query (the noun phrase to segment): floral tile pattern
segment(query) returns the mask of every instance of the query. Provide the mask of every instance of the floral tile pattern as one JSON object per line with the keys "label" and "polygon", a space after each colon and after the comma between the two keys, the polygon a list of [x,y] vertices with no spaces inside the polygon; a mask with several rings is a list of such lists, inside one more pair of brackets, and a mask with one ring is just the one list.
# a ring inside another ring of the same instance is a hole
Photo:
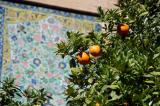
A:
{"label": "floral tile pattern", "polygon": [[4,17],[5,9],[2,7],[0,7],[0,78],[1,78],[2,64],[2,59],[3,45],[3,34],[4,28],[3,30],[4,26]]}
{"label": "floral tile pattern", "polygon": [[[56,10],[49,10],[50,12],[46,13],[43,11],[47,9],[30,6],[20,5],[16,4],[12,4],[6,5],[5,2],[0,9],[0,60],[1,75],[2,79],[9,76],[12,76],[16,78],[16,84],[20,86],[22,90],[23,89],[29,87],[42,88],[46,88],[49,92],[49,94],[53,96],[54,100],[50,101],[56,106],[65,106],[66,101],[65,101],[63,93],[66,86],[68,82],[67,77],[70,72],[68,64],[69,56],[63,59],[55,54],[56,48],[56,43],[63,41],[66,41],[66,31],[79,31],[84,32],[91,31],[95,28],[99,29],[99,25],[92,20],[95,18],[90,18],[91,20],[86,16],[82,16],[79,14],[67,13],[59,11],[55,13],[51,12]],[[21,7],[28,7],[22,10]],[[71,14],[74,16],[68,16]],[[58,13],[61,12],[61,15]]]}

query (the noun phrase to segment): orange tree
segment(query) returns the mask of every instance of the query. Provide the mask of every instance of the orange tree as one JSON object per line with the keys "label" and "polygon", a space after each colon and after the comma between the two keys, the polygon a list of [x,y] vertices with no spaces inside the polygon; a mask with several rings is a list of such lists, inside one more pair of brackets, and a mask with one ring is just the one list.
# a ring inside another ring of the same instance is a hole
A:
{"label": "orange tree", "polygon": [[70,64],[71,74],[69,77],[70,83],[69,83],[65,93],[67,96],[68,105],[73,106],[160,106],[160,4],[159,0],[120,0],[119,4],[117,9],[113,9],[105,11],[100,8],[98,9],[99,15],[98,19],[103,23],[103,30],[99,32],[91,32],[87,34],[82,34],[78,32],[67,32],[68,41],[57,44],[58,50],[57,52],[64,57],[68,55],[71,57]]}

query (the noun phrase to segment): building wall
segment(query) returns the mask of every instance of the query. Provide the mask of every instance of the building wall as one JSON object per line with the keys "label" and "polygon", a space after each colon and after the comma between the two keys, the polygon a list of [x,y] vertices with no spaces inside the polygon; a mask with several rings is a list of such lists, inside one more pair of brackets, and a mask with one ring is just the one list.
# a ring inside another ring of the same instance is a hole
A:
{"label": "building wall", "polygon": [[24,0],[26,1],[38,3],[52,6],[57,6],[61,7],[66,8],[77,10],[85,11],[95,13],[97,12],[97,7],[100,6],[101,6],[106,9],[115,8],[116,6],[114,5],[118,3],[118,0]]}

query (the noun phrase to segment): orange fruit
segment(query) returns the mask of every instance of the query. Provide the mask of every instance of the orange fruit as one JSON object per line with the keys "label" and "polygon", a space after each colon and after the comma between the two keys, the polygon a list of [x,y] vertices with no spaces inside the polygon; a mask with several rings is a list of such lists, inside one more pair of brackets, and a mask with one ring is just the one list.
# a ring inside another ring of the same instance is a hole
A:
{"label": "orange fruit", "polygon": [[83,53],[80,53],[77,55],[77,59],[80,64],[89,64],[90,63],[90,59],[89,55],[85,52],[81,52]]}
{"label": "orange fruit", "polygon": [[77,82],[79,85],[82,81],[81,80],[77,80]]}
{"label": "orange fruit", "polygon": [[35,106],[42,106],[38,104],[36,105],[32,105]]}
{"label": "orange fruit", "polygon": [[129,32],[129,25],[125,24],[126,23],[122,23],[117,26],[117,30],[118,34],[120,34],[122,36],[127,36]]}
{"label": "orange fruit", "polygon": [[124,106],[129,106],[128,102],[124,102]]}
{"label": "orange fruit", "polygon": [[94,46],[90,46],[89,51],[91,55],[96,57],[100,55],[101,51],[101,47],[98,45],[92,45]]}
{"label": "orange fruit", "polygon": [[100,106],[100,103],[98,102],[96,102],[96,106]]}

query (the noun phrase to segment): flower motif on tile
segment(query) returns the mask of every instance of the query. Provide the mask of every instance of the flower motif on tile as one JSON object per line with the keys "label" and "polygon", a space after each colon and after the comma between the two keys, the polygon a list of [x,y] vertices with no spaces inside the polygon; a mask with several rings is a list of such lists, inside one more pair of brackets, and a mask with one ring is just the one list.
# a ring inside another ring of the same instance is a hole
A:
{"label": "flower motif on tile", "polygon": [[37,83],[36,79],[31,79],[32,84],[36,85]]}
{"label": "flower motif on tile", "polygon": [[57,35],[54,39],[55,42],[58,42],[60,39]]}
{"label": "flower motif on tile", "polygon": [[52,42],[48,42],[47,45],[48,48],[52,48],[54,45],[54,43]]}
{"label": "flower motif on tile", "polygon": [[22,62],[23,66],[26,68],[30,67],[29,66],[28,62],[24,61],[26,62]]}
{"label": "flower motif on tile", "polygon": [[42,28],[45,30],[48,29],[48,24],[42,24]]}
{"label": "flower motif on tile", "polygon": [[59,62],[58,67],[61,69],[65,69],[67,65],[65,62]]}
{"label": "flower motif on tile", "polygon": [[38,42],[41,42],[42,40],[42,36],[40,35],[34,35],[34,40]]}
{"label": "flower motif on tile", "polygon": [[25,53],[22,53],[22,57],[25,58],[27,58],[27,53],[23,52]]}
{"label": "flower motif on tile", "polygon": [[49,72],[47,74],[48,78],[52,78],[53,77],[53,73]]}
{"label": "flower motif on tile", "polygon": [[33,37],[32,39],[29,35],[27,38],[27,40],[29,43],[33,41]]}
{"label": "flower motif on tile", "polygon": [[25,43],[23,39],[21,37],[19,40],[18,38],[18,43],[20,47],[24,47]]}
{"label": "flower motif on tile", "polygon": [[101,25],[97,23],[95,27],[95,31],[99,31],[103,28],[102,27]]}
{"label": "flower motif on tile", "polygon": [[28,74],[31,76],[34,74],[33,71],[29,71]]}
{"label": "flower motif on tile", "polygon": [[53,24],[55,24],[56,21],[52,18],[48,18],[48,23]]}
{"label": "flower motif on tile", "polygon": [[35,58],[34,57],[33,62],[36,66],[39,66],[41,64],[41,60],[39,58]]}
{"label": "flower motif on tile", "polygon": [[18,38],[14,35],[10,38],[14,41],[18,40],[16,39]]}

